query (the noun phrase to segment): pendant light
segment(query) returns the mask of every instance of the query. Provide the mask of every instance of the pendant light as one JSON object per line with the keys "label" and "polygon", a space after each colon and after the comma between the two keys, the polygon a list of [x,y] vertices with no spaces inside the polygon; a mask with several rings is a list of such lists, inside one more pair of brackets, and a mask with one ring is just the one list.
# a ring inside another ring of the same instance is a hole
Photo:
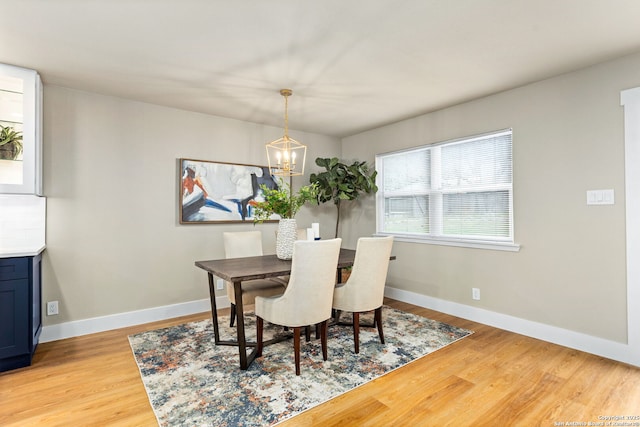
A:
{"label": "pendant light", "polygon": [[304,171],[306,156],[306,146],[289,137],[288,132],[288,97],[292,95],[292,89],[281,89],[280,94],[284,97],[285,101],[284,128],[284,136],[276,140],[266,144],[266,148],[269,166],[272,175],[284,177],[289,177],[303,175]]}

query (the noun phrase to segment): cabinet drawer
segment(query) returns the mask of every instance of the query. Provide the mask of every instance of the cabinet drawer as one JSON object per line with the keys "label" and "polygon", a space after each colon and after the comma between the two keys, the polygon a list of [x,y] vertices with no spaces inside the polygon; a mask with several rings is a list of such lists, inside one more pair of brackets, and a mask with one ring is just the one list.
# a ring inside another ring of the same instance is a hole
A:
{"label": "cabinet drawer", "polygon": [[4,258],[0,259],[0,281],[17,279],[24,278],[28,278],[29,274],[28,267],[28,258],[24,257],[18,258]]}

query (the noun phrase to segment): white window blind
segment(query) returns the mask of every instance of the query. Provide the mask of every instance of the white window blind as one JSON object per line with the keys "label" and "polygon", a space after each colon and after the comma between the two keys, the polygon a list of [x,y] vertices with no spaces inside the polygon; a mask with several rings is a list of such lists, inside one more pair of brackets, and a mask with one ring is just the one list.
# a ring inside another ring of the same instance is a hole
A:
{"label": "white window blind", "polygon": [[511,129],[376,156],[376,167],[379,179],[379,190],[377,194],[377,230],[379,234],[409,235],[419,238],[500,242],[513,243],[512,134]]}

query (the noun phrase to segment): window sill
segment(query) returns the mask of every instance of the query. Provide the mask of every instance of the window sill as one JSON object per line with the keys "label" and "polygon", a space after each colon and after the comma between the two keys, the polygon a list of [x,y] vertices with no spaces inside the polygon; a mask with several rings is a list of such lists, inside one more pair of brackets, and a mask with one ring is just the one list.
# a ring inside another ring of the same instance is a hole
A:
{"label": "window sill", "polygon": [[395,241],[402,242],[450,246],[501,251],[518,252],[520,249],[520,245],[515,243],[501,242],[488,242],[472,240],[458,239],[433,238],[421,237],[413,235],[402,235],[390,233],[376,233],[375,236],[386,236],[393,235]]}

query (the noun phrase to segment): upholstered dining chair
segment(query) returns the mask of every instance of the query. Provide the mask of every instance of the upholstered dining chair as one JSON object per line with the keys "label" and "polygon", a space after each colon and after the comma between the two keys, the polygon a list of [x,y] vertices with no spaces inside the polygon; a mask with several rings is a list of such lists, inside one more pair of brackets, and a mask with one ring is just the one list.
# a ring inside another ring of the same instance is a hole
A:
{"label": "upholstered dining chair", "polygon": [[[226,258],[234,258],[258,256],[263,256],[262,245],[262,236],[261,231],[250,231],[246,232],[223,232],[223,238]],[[243,295],[243,305],[254,304],[256,296],[268,296],[279,295],[284,292],[287,282],[279,278],[262,279],[246,281],[242,283]],[[243,314],[236,311],[236,303],[233,283],[226,282],[226,287],[227,295],[231,304],[230,323],[232,327],[237,316]]]}
{"label": "upholstered dining chair", "polygon": [[346,283],[338,284],[334,290],[333,305],[335,312],[335,321],[338,322],[341,311],[352,312],[355,349],[355,353],[359,353],[359,314],[374,310],[374,328],[377,324],[380,340],[384,345],[384,337],[382,325],[382,308],[384,296],[384,289],[393,242],[393,236],[383,237],[360,238],[357,243],[354,263],[351,274]]}
{"label": "upholstered dining chair", "polygon": [[331,318],[333,293],[341,238],[327,240],[313,241],[295,241],[292,259],[290,280],[284,293],[278,297],[255,297],[255,310],[257,322],[257,357],[262,356],[263,346],[263,326],[265,321],[278,325],[293,328],[295,367],[296,375],[300,375],[300,335],[301,329],[307,326],[320,324],[320,334],[323,357],[327,361],[327,323]]}

